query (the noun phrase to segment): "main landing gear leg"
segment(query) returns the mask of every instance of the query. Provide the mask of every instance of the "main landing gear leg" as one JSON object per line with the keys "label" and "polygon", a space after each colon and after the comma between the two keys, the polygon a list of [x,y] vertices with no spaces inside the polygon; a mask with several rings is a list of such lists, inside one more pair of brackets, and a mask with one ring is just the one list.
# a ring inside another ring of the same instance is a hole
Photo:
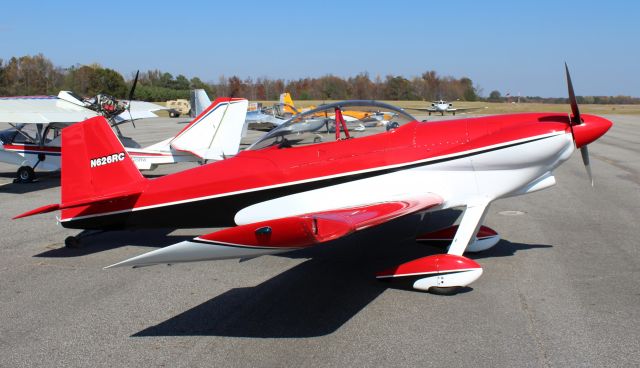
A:
{"label": "main landing gear leg", "polygon": [[462,256],[467,247],[474,239],[474,237],[477,233],[485,217],[491,202],[485,201],[468,204],[463,215],[457,231],[451,244],[448,250],[448,254],[452,254]]}
{"label": "main landing gear leg", "polygon": [[91,236],[105,232],[105,230],[86,230],[75,236],[68,236],[65,240],[65,247],[70,248],[81,248],[83,245],[81,240],[89,236]]}
{"label": "main landing gear leg", "polygon": [[[468,245],[474,241],[474,237],[478,232],[483,222],[488,210],[490,203],[489,201],[482,200],[474,203],[469,203],[466,208],[453,240],[448,250],[447,254],[458,256],[463,256],[463,254]],[[454,294],[460,290],[462,286],[450,286],[448,287],[433,287],[429,288],[429,291],[435,294],[446,295]]]}
{"label": "main landing gear leg", "polygon": [[437,254],[420,258],[380,272],[376,276],[379,280],[393,282],[408,283],[413,289],[447,295],[456,293],[476,280],[482,275],[482,267],[475,261],[462,255],[471,242],[474,241],[488,208],[490,201],[485,199],[467,203],[467,207],[450,246],[447,254]]}

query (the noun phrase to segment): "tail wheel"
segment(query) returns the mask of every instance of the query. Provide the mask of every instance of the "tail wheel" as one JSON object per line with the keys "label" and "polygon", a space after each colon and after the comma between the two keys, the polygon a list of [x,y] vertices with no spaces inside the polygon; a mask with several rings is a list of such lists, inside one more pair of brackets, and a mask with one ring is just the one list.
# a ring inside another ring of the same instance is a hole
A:
{"label": "tail wheel", "polygon": [[67,236],[69,237],[65,238],[65,247],[70,248],[80,248],[82,245],[79,238],[75,236]]}

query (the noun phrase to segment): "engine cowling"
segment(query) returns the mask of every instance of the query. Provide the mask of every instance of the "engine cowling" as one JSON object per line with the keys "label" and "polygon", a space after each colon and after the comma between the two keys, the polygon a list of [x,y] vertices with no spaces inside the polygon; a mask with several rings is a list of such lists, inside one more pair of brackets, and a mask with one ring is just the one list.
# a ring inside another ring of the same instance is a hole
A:
{"label": "engine cowling", "polygon": [[467,286],[478,279],[483,273],[482,267],[475,261],[463,256],[448,254],[438,254],[411,261],[381,272],[376,275],[376,278],[382,281],[401,283],[412,288],[417,290],[428,291],[433,288],[441,289],[444,288],[454,288]]}

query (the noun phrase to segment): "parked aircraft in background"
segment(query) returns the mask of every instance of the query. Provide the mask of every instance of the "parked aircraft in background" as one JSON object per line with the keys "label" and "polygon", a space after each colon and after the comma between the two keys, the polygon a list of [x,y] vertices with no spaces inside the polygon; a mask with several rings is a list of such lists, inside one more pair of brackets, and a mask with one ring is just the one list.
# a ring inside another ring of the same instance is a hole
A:
{"label": "parked aircraft in background", "polygon": [[0,160],[19,166],[16,181],[31,181],[35,176],[35,169],[46,171],[51,171],[59,169],[59,149],[53,150],[47,147],[58,138],[60,129],[72,124],[97,116],[102,116],[106,118],[111,126],[115,128],[122,141],[125,145],[134,147],[139,146],[132,139],[122,136],[118,126],[123,123],[130,122],[141,119],[157,117],[153,112],[166,108],[146,102],[132,100],[138,78],[137,74],[129,94],[129,100],[120,100],[105,94],[99,94],[92,98],[83,98],[70,91],[62,91],[56,96],[34,96],[0,97],[0,123],[8,123],[12,128],[2,132],[2,151],[0,151]]}
{"label": "parked aircraft in background", "polygon": [[447,112],[451,113],[455,116],[457,112],[465,112],[480,109],[482,107],[463,108],[454,108],[452,103],[450,103],[444,100],[439,100],[437,101],[433,101],[430,107],[424,108],[408,108],[409,110],[424,111],[428,112],[428,115],[431,115],[433,113],[441,113],[442,117]]}
{"label": "parked aircraft in background", "polygon": [[210,106],[212,102],[204,89],[194,89],[190,91],[190,106],[191,104],[190,116],[193,118],[197,117],[203,111]]}
{"label": "parked aircraft in background", "polygon": [[244,99],[218,98],[206,109],[175,136],[145,148],[125,148],[139,170],[153,170],[159,165],[179,162],[192,161],[204,163],[211,161],[223,160],[238,154],[247,109],[248,101]]}
{"label": "parked aircraft in background", "polygon": [[[286,92],[280,95],[280,102],[272,107],[266,108],[259,108],[248,112],[247,117],[250,128],[258,130],[270,130],[285,123],[287,119],[297,114],[307,112],[317,108],[314,104],[304,108],[297,108],[290,94]],[[392,120],[396,116],[394,112],[388,111],[372,111],[342,110],[342,118],[350,125],[349,129],[355,131],[363,131],[366,127],[381,126],[387,126],[389,129],[397,127]],[[317,114],[317,117],[327,118],[324,124],[327,132],[335,133],[335,114],[325,111]],[[323,126],[318,125],[318,130]],[[301,130],[307,130],[306,127]]]}
{"label": "parked aircraft in background", "polygon": [[[605,134],[613,123],[598,116],[580,114],[567,68],[567,81],[572,114],[538,113],[503,115],[423,123],[393,106],[371,101],[340,102],[326,105],[299,115],[270,132],[246,150],[232,158],[151,180],[142,176],[103,118],[93,118],[64,130],[62,136],[64,147],[61,202],[27,212],[15,218],[61,210],[59,222],[65,227],[81,229],[118,229],[134,227],[162,227],[183,228],[233,226],[134,257],[109,267],[136,267],[231,258],[244,258],[290,251],[324,243],[409,214],[458,207],[465,208],[459,225],[432,236],[422,235],[421,239],[444,238],[451,241],[447,253],[424,257],[380,272],[378,279],[405,283],[420,291],[449,292],[470,284],[483,274],[481,265],[463,255],[467,251],[477,251],[489,248],[498,242],[498,234],[481,227],[490,204],[496,199],[526,194],[555,185],[554,170],[571,156],[575,148],[580,148],[584,163],[590,173],[587,145]],[[342,110],[356,110],[362,107],[371,110],[383,109],[397,113],[398,128],[372,135],[344,140],[338,127],[335,142],[314,143],[313,134],[289,133],[286,128],[307,119],[318,119],[319,115],[333,113],[339,127],[346,128]]]}
{"label": "parked aircraft in background", "polygon": [[249,111],[247,113],[246,121],[249,129],[268,131],[276,127],[281,125],[294,115],[300,112],[294,105],[289,93],[281,93],[278,103],[268,107],[264,107],[259,103],[256,108]]}
{"label": "parked aircraft in background", "polygon": [[[72,104],[68,100],[74,96],[64,90],[60,95],[65,99],[58,99],[54,97],[22,97],[0,98],[0,122],[10,122],[12,128],[0,132],[0,161],[19,166],[16,181],[25,182],[32,181],[35,177],[35,170],[46,171],[58,171],[61,166],[60,156],[62,151],[60,133],[61,129],[97,114],[81,106],[76,98]],[[217,160],[235,155],[238,151],[247,103],[246,99],[218,99],[195,119],[176,136],[145,148],[139,148],[138,144],[129,138],[120,136],[120,140],[126,145],[131,146],[126,148],[138,168],[142,170],[151,170],[159,165],[185,161],[198,161]],[[162,109],[161,106],[144,102],[132,101],[132,111],[123,112],[136,118],[157,116],[149,111]],[[125,120],[118,118],[115,124]]]}

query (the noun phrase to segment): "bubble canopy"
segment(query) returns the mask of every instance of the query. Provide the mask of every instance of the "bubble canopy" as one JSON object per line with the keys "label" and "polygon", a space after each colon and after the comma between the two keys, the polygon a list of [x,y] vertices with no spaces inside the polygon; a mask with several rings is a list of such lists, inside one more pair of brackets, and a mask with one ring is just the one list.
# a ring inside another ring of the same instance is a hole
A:
{"label": "bubble canopy", "polygon": [[[393,129],[416,119],[401,108],[389,104],[371,100],[350,100],[321,105],[316,108],[298,114],[267,133],[247,149],[252,150],[258,150],[276,145],[283,147],[323,142],[328,140],[335,136],[355,138],[364,130],[374,130],[381,131]],[[346,126],[348,133],[343,132]]]}

